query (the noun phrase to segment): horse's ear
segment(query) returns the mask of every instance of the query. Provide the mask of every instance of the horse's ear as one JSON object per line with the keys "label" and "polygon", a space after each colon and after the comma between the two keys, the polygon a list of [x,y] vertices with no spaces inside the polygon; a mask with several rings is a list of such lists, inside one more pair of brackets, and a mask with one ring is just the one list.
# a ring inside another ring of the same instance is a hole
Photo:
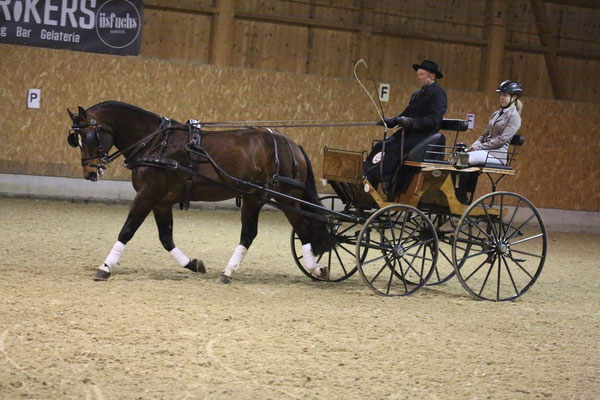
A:
{"label": "horse's ear", "polygon": [[71,121],[75,121],[75,114],[74,114],[67,108],[68,113],[70,117],[73,120]]}
{"label": "horse's ear", "polygon": [[78,106],[78,112],[79,116],[86,120],[88,119],[87,113],[85,109],[84,109],[80,106]]}

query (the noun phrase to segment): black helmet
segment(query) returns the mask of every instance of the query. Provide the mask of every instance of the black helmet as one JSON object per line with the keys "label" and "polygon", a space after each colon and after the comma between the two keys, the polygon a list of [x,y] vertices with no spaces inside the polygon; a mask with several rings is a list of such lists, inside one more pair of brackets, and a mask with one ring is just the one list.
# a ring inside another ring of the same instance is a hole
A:
{"label": "black helmet", "polygon": [[506,80],[501,83],[496,91],[496,92],[503,93],[508,93],[512,95],[514,94],[518,97],[522,96],[523,92],[521,85],[516,81],[510,80]]}

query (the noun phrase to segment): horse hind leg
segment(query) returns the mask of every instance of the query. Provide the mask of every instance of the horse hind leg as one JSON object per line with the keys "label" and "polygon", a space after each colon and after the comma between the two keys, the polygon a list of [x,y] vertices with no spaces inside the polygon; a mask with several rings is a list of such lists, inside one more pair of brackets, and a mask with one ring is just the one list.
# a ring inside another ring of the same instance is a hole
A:
{"label": "horse hind leg", "polygon": [[323,266],[318,263],[319,259],[315,259],[315,255],[312,246],[311,241],[314,241],[315,232],[313,232],[316,228],[312,222],[307,218],[291,211],[283,211],[286,217],[292,226],[302,244],[302,260],[307,271],[321,280],[328,280],[330,271],[327,267]]}
{"label": "horse hind leg", "polygon": [[247,252],[257,234],[259,213],[264,203],[258,199],[247,195],[243,200],[241,215],[242,225],[240,241],[224,270],[219,274],[218,282],[226,284],[232,283],[231,282],[233,272],[238,271]]}
{"label": "horse hind leg", "polygon": [[172,205],[161,205],[153,208],[153,212],[158,230],[160,242],[163,246],[181,267],[183,267],[197,273],[205,273],[206,271],[204,263],[200,260],[195,259],[191,260],[178,248],[175,245],[173,239],[173,220]]}

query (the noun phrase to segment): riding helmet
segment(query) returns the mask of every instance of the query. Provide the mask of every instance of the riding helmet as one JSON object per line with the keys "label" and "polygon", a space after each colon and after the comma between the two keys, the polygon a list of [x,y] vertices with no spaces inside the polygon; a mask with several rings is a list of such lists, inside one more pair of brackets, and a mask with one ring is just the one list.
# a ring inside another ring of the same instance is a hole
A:
{"label": "riding helmet", "polygon": [[522,96],[523,94],[522,86],[516,81],[510,80],[506,80],[501,83],[496,91],[496,92],[503,93],[508,93],[512,95],[516,95],[518,97]]}

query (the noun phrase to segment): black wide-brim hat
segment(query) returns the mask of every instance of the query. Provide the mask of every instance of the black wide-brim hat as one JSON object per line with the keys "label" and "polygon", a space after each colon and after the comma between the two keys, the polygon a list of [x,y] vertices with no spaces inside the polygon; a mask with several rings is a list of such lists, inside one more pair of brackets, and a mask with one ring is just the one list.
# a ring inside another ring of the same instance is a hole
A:
{"label": "black wide-brim hat", "polygon": [[413,68],[416,72],[419,69],[423,69],[435,74],[438,79],[443,78],[443,74],[439,71],[439,69],[438,65],[434,62],[429,60],[425,60],[420,64],[413,64]]}

